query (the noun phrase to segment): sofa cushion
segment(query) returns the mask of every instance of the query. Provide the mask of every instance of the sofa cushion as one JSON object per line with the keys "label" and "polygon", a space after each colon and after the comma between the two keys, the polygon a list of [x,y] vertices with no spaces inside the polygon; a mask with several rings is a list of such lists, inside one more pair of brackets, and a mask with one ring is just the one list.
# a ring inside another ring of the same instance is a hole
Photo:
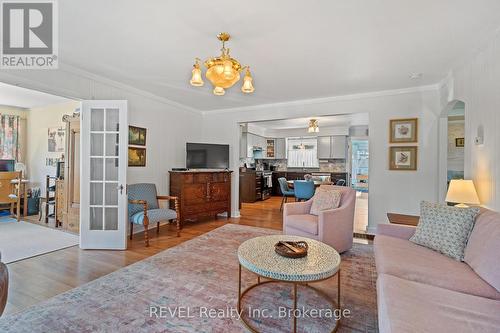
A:
{"label": "sofa cushion", "polygon": [[429,249],[413,243],[407,240],[381,235],[376,235],[374,243],[374,247],[377,271],[378,273],[389,274],[410,280],[473,295],[485,297],[500,300],[500,293],[494,288],[478,276],[466,263],[460,262]]}
{"label": "sofa cushion", "polygon": [[450,257],[456,260],[463,260],[464,252],[469,236],[473,228],[476,215],[479,213],[479,208],[461,208],[427,202],[423,201],[420,206],[420,220],[414,235],[410,239],[410,241],[437,251]]}
{"label": "sofa cushion", "polygon": [[340,203],[341,197],[341,192],[333,188],[327,187],[319,187],[312,199],[313,200],[310,212],[310,214],[315,215],[319,215],[321,211],[333,209],[338,208]]}
{"label": "sofa cushion", "polygon": [[302,214],[300,215],[290,215],[286,217],[287,221],[286,222],[287,226],[313,235],[318,235],[318,217],[314,215],[306,214]]}
{"label": "sofa cushion", "polygon": [[462,332],[500,332],[500,301],[469,295],[407,280],[383,274],[377,278],[377,294],[379,329],[380,333],[431,332],[449,333]]}
{"label": "sofa cushion", "polygon": [[464,261],[481,277],[500,292],[500,213],[486,210],[477,217],[475,225],[469,239],[468,244],[465,250],[465,256]]}

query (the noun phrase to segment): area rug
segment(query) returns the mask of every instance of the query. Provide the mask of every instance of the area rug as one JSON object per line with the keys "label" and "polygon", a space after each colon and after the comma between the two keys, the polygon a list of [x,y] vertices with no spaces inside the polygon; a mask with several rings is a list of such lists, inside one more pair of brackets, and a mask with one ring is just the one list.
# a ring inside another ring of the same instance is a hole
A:
{"label": "area rug", "polygon": [[13,221],[8,221],[0,223],[0,245],[1,261],[5,263],[11,263],[23,259],[50,252],[72,246],[78,245],[79,241],[79,237],[75,235],[62,231],[56,230],[26,222],[18,222],[14,219]]}
{"label": "area rug", "polygon": [[[222,227],[153,256],[50,299],[18,313],[3,317],[0,321],[0,332],[123,332],[249,332],[235,313],[238,291],[238,269],[237,248],[246,239],[262,235],[277,234],[275,230],[228,224]],[[342,255],[342,306],[350,311],[351,315],[341,321],[339,332],[377,332],[375,281],[376,277],[372,247],[368,245],[355,244],[352,250]],[[290,306],[290,285],[274,285],[268,289],[254,289],[245,299],[246,306],[256,307]],[[298,332],[330,332],[333,321],[299,318]],[[286,319],[279,320],[256,319],[254,323],[265,333],[290,332],[290,321]],[[298,307],[323,307],[323,299],[304,290],[300,290]],[[332,279],[316,284],[330,296],[336,298],[336,280]],[[245,286],[256,281],[255,275],[244,271],[243,278]]]}

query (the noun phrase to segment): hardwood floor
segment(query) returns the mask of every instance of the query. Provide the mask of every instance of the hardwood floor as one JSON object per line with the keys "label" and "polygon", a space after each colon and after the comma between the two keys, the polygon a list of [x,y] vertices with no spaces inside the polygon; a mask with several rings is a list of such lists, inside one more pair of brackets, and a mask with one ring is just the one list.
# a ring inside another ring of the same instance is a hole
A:
{"label": "hardwood floor", "polygon": [[7,265],[9,270],[10,282],[8,302],[4,314],[16,312],[66,291],[86,283],[114,271],[217,228],[227,223],[233,223],[282,230],[282,216],[279,210],[281,198],[273,197],[268,200],[251,204],[243,204],[241,211],[241,217],[228,219],[222,218],[205,220],[186,224],[181,233],[181,237],[176,237],[175,225],[165,225],[160,228],[160,233],[156,235],[156,228],[150,228],[150,247],[146,248],[144,244],[144,238],[142,233],[134,235],[134,239],[129,241],[127,251],[81,250],[76,246],[16,262]]}

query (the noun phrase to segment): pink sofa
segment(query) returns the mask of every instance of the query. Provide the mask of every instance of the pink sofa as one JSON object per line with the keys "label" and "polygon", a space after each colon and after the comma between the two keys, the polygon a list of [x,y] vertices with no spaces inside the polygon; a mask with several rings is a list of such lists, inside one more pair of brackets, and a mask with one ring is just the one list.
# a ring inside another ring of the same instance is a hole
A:
{"label": "pink sofa", "polygon": [[296,235],[319,240],[333,247],[340,253],[347,251],[352,247],[353,239],[353,229],[356,194],[355,190],[348,187],[340,186],[332,186],[342,192],[340,204],[338,208],[320,212],[319,216],[309,214],[313,198],[305,202],[289,203],[285,204],[283,215],[283,232],[287,235]]}
{"label": "pink sofa", "polygon": [[464,263],[408,241],[415,231],[414,227],[391,224],[380,225],[374,242],[375,256],[378,275],[377,282],[377,293],[379,328],[380,332],[500,332],[500,213],[483,210],[477,218],[466,248]]}

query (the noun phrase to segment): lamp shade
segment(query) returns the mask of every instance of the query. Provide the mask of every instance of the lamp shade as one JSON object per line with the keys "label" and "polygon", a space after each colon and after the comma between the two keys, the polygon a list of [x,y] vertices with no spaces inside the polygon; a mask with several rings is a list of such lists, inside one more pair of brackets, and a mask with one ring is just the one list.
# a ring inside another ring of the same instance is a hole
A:
{"label": "lamp shade", "polygon": [[480,203],[474,184],[472,180],[465,180],[462,179],[458,180],[451,180],[445,201],[455,203],[464,204],[479,205]]}

